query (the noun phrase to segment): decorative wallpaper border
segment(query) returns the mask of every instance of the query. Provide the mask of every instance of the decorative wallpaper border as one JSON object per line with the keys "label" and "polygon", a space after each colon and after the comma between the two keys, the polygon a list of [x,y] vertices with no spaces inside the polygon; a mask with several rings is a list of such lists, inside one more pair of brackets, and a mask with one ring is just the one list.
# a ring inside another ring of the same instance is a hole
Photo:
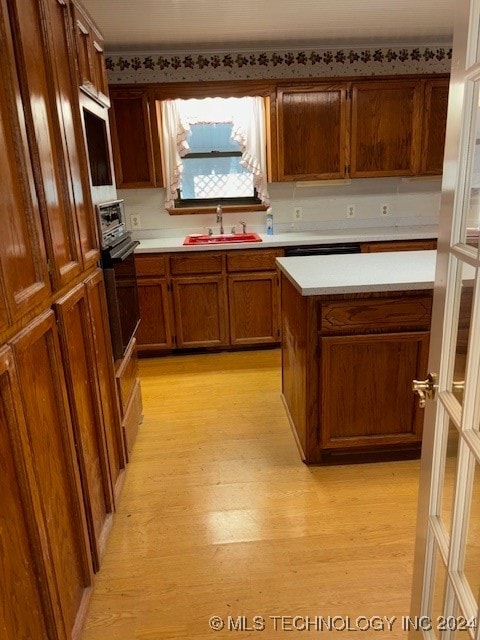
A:
{"label": "decorative wallpaper border", "polygon": [[233,79],[296,78],[338,76],[406,74],[427,73],[449,73],[453,49],[441,46],[423,46],[425,47],[391,48],[302,49],[283,51],[266,51],[211,53],[204,52],[183,54],[111,55],[105,58],[109,83],[130,83],[228,80]]}

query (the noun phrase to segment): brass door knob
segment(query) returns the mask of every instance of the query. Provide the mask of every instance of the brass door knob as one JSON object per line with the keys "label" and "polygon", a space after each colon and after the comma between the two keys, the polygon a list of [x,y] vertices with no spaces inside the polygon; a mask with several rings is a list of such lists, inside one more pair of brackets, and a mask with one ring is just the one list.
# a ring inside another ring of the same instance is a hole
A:
{"label": "brass door knob", "polygon": [[412,390],[419,395],[419,404],[420,408],[424,408],[426,403],[426,399],[435,399],[436,391],[438,387],[437,382],[437,374],[433,373],[429,373],[426,379],[421,381],[417,380],[412,380]]}

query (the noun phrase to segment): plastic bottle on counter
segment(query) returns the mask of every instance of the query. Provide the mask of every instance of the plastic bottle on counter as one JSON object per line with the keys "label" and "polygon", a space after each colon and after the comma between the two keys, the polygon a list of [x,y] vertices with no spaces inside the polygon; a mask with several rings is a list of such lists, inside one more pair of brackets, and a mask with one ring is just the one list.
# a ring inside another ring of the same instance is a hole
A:
{"label": "plastic bottle on counter", "polygon": [[273,235],[273,215],[272,210],[270,207],[267,211],[266,218],[266,234],[269,235]]}

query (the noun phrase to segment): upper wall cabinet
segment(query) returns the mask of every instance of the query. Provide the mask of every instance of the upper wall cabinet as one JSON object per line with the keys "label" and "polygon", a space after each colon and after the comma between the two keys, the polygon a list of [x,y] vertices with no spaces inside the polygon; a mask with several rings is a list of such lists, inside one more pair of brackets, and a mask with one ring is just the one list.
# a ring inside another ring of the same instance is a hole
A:
{"label": "upper wall cabinet", "polygon": [[351,177],[402,176],[414,175],[417,171],[421,134],[421,112],[422,86],[420,81],[411,80],[352,83],[351,147],[351,162],[350,173]]}
{"label": "upper wall cabinet", "polygon": [[5,21],[8,15],[5,0],[0,3],[0,136],[0,185],[2,185],[0,222],[0,258],[1,276],[5,297],[0,296],[0,325],[4,328],[7,323],[16,321],[47,298],[51,292],[37,196],[33,176],[29,153],[28,139],[17,76],[15,72],[14,50],[8,26]]}
{"label": "upper wall cabinet", "polygon": [[117,89],[113,85],[110,89],[111,107],[110,112],[112,140],[117,188],[142,188],[160,186],[157,180],[157,173],[155,169],[154,153],[149,106],[146,89]]}
{"label": "upper wall cabinet", "polygon": [[346,171],[346,109],[347,84],[316,84],[307,86],[278,87],[277,93],[278,139],[278,181],[310,180],[344,178]]}
{"label": "upper wall cabinet", "polygon": [[104,52],[103,39],[90,16],[86,11],[84,7],[73,1],[72,7],[77,53],[80,81],[80,85],[83,91],[95,99],[108,106],[110,105],[108,87],[104,57]]}
{"label": "upper wall cabinet", "polygon": [[420,172],[423,174],[441,174],[443,170],[443,165],[447,111],[448,103],[449,83],[448,79],[433,79],[425,81],[425,93],[423,119],[423,136],[422,141],[421,164]]}

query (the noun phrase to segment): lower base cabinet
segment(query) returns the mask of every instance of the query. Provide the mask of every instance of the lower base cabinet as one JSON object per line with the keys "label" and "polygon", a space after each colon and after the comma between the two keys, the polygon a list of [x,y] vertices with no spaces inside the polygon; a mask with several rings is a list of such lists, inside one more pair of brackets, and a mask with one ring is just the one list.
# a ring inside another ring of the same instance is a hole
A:
{"label": "lower base cabinet", "polygon": [[326,464],[397,458],[418,457],[421,449],[423,414],[411,389],[412,380],[424,374],[427,368],[432,291],[412,291],[303,297],[282,274],[282,312],[283,332],[282,355],[282,394],[295,438],[304,462]]}
{"label": "lower base cabinet", "polygon": [[[80,629],[92,583],[93,573],[86,515],[82,495],[82,487],[76,459],[75,443],[70,415],[57,328],[53,311],[47,311],[39,316],[13,339],[11,344],[18,377],[22,411],[25,421],[28,444],[24,457],[31,461],[31,475],[32,485],[24,488],[28,492],[33,491],[38,497],[40,509],[34,513],[38,532],[45,531],[36,560],[42,566],[39,578],[49,575],[47,604],[55,613],[56,634],[59,638],[74,637]],[[18,544],[16,540],[10,540],[9,546]]]}
{"label": "lower base cabinet", "polygon": [[138,360],[136,339],[132,338],[122,361],[118,364],[115,374],[120,407],[121,417],[122,432],[126,453],[128,459],[131,454],[142,418],[143,409],[138,364]]}

